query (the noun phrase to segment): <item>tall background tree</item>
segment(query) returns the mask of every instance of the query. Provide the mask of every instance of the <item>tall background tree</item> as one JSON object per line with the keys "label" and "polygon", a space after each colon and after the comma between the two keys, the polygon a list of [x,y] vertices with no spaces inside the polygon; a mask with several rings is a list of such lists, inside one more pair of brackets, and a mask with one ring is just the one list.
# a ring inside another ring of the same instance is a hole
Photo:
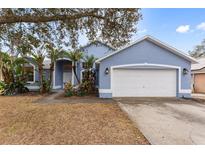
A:
{"label": "tall background tree", "polygon": [[195,48],[191,51],[189,51],[189,53],[192,57],[197,58],[205,56],[205,38],[201,43],[200,45],[195,46]]}
{"label": "tall background tree", "polygon": [[[46,9],[48,8],[42,9],[35,8],[29,9],[24,8],[20,9],[0,9],[0,35],[5,37],[0,41],[12,43],[8,40],[13,40],[14,44],[18,44],[14,41],[21,41],[21,39],[16,40],[11,38],[18,37],[22,37],[24,34],[29,32],[35,34],[40,29],[42,30],[42,34],[47,37],[51,37],[53,32],[52,30],[58,31],[58,34],[61,38],[61,43],[75,47],[79,45],[79,37],[82,33],[90,41],[96,40],[98,38],[108,43],[113,45],[115,47],[119,47],[129,42],[131,38],[133,33],[135,33],[137,29],[136,26],[138,22],[141,18],[141,14],[139,9],[117,9],[107,8],[99,9],[101,8],[91,9]],[[12,35],[7,35],[9,33]],[[55,23],[55,26],[52,25]],[[48,29],[52,29],[51,31]]]}

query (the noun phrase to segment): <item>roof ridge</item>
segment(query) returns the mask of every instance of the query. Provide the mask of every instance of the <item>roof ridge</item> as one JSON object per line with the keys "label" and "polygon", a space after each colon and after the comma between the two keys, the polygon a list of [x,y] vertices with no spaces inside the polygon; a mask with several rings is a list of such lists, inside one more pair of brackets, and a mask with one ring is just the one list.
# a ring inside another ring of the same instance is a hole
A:
{"label": "roof ridge", "polygon": [[113,46],[106,43],[98,39],[95,40],[90,42],[89,42],[85,45],[79,48],[85,48],[97,42],[106,46],[112,49],[112,50],[116,50],[117,49],[113,47]]}

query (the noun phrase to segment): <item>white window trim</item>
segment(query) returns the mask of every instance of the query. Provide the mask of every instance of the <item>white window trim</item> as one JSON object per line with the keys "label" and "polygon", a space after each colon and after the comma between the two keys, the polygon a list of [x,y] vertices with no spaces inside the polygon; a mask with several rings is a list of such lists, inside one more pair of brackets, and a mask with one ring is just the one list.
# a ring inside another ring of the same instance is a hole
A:
{"label": "white window trim", "polygon": [[59,85],[60,86],[53,86],[53,89],[59,89],[63,87]]}
{"label": "white window trim", "polygon": [[33,73],[33,81],[27,81],[27,83],[32,84],[33,84],[37,81],[35,81],[36,71],[36,66],[34,64],[30,63],[29,64],[34,68]]}
{"label": "white window trim", "polygon": [[170,68],[177,69],[178,71],[178,93],[185,93],[189,94],[191,93],[191,89],[182,89],[181,86],[181,67],[172,65],[164,65],[160,64],[144,63],[141,63],[137,64],[131,64],[121,65],[111,66],[110,71],[111,76],[110,77],[110,89],[99,89],[99,92],[102,93],[112,93],[113,89],[113,70],[117,68],[124,68],[136,66],[153,66],[166,68]]}
{"label": "white window trim", "polygon": [[72,61],[68,58],[58,58],[57,61],[60,60],[65,60]]}
{"label": "white window trim", "polygon": [[39,86],[34,86],[26,85],[27,88],[31,90],[36,90],[40,88]]}

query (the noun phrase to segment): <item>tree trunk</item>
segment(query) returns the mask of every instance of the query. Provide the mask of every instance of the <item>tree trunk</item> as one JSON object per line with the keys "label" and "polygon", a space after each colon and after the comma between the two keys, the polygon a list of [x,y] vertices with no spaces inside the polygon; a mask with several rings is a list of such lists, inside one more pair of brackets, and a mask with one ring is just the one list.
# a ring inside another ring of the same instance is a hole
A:
{"label": "tree trunk", "polygon": [[39,82],[40,92],[42,95],[43,91],[43,66],[41,65],[38,66],[39,72]]}
{"label": "tree trunk", "polygon": [[73,65],[73,70],[75,77],[77,80],[78,84],[80,84],[80,80],[79,80],[76,72],[76,68],[75,61]]}
{"label": "tree trunk", "polygon": [[7,68],[3,66],[2,69],[2,74],[4,82],[7,84],[14,82],[14,80],[13,73]]}
{"label": "tree trunk", "polygon": [[49,84],[50,88],[51,89],[52,89],[53,83],[53,78],[54,66],[54,62],[51,62],[50,67],[50,86]]}

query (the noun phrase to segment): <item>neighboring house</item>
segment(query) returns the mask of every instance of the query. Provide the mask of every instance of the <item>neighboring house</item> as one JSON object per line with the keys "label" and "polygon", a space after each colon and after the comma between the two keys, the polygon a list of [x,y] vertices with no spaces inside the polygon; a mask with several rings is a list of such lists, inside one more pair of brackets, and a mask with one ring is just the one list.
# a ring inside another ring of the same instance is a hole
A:
{"label": "neighboring house", "polygon": [[[150,36],[145,36],[139,40],[116,51],[111,47],[98,41],[88,44],[81,49],[88,55],[93,55],[98,58],[98,59],[93,67],[96,71],[97,81],[96,85],[99,89],[99,97],[103,98],[122,97],[191,97],[191,63],[196,63],[196,60],[174,48]],[[62,89],[65,83],[70,80],[72,84],[76,84],[72,70],[72,62],[66,58],[62,58],[57,61],[55,65],[53,84],[53,89]],[[83,61],[80,61],[77,65],[77,70],[78,77],[82,79],[83,70]],[[35,80],[29,87],[34,89],[37,88],[36,81],[38,81],[38,72],[34,71]]]}
{"label": "neighboring house", "polygon": [[197,93],[205,93],[205,57],[198,59],[198,64],[192,64],[191,68],[192,72],[192,92]]}

